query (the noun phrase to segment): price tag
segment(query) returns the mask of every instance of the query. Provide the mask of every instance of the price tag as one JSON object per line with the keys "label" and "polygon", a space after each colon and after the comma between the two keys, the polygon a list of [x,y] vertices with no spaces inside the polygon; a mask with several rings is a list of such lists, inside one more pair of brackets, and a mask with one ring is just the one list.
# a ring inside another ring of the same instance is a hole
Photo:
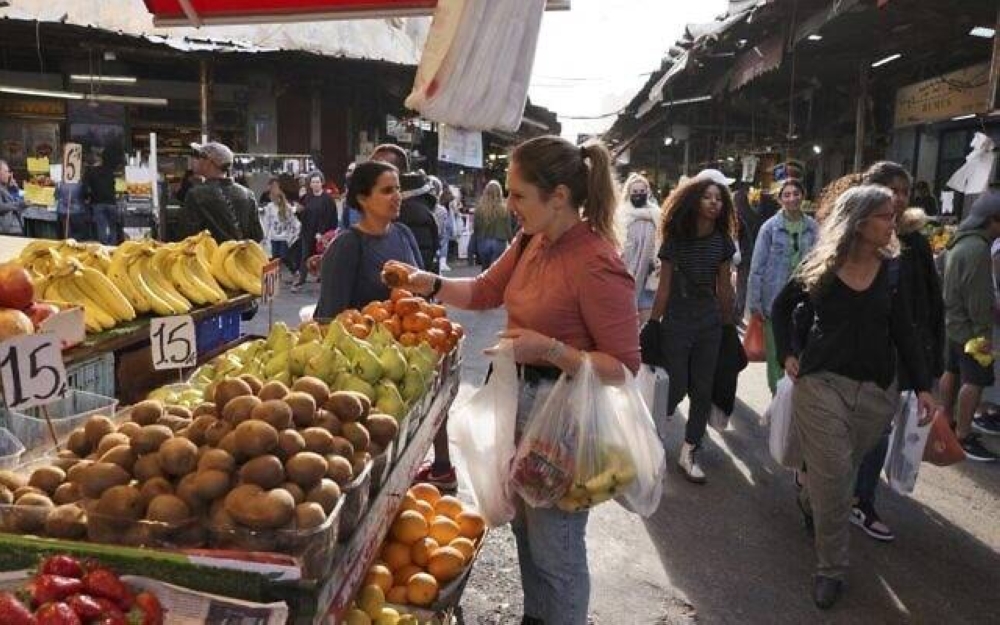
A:
{"label": "price tag", "polygon": [[0,342],[0,381],[2,385],[5,404],[10,411],[22,411],[32,407],[46,404],[63,397],[67,390],[67,376],[62,358],[60,339],[51,334],[36,334],[19,336]]}
{"label": "price tag", "polygon": [[280,280],[280,259],[274,259],[263,266],[261,280],[262,302],[266,304],[272,301],[278,295]]}
{"label": "price tag", "polygon": [[81,181],[82,173],[82,145],[78,143],[66,143],[63,147],[62,170],[62,182],[65,184],[76,184]]}
{"label": "price tag", "polygon": [[153,318],[150,324],[150,338],[151,342],[153,366],[155,370],[177,369],[196,366],[197,362],[197,353],[195,327],[194,321],[190,315]]}

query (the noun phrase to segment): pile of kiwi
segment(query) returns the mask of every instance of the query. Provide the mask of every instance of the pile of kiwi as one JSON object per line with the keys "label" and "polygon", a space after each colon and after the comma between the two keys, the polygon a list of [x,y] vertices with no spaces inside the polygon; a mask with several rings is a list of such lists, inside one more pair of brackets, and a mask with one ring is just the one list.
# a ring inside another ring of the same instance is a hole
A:
{"label": "pile of kiwi", "polygon": [[272,551],[276,546],[271,530],[307,530],[322,527],[340,499],[343,488],[397,437],[398,425],[392,416],[372,412],[370,400],[363,394],[347,391],[331,392],[325,381],[312,377],[299,378],[290,388],[278,381],[263,382],[250,375],[218,381],[211,400],[190,410],[148,399],[131,407],[128,420],[117,427],[109,417],[94,416],[70,435],[52,463],[24,474],[0,470],[0,504],[12,504],[0,518],[4,531],[143,546],[165,542],[186,546],[220,546]]}

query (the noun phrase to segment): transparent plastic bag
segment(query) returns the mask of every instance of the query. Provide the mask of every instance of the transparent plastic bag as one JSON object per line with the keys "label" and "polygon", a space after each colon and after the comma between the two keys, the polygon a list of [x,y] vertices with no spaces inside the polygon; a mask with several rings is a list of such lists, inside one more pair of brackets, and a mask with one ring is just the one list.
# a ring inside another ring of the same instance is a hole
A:
{"label": "transparent plastic bag", "polygon": [[915,393],[908,392],[894,424],[884,465],[887,481],[891,488],[898,493],[907,495],[913,492],[928,439],[930,424],[920,426],[919,421],[919,406]]}
{"label": "transparent plastic bag", "polygon": [[776,392],[764,415],[764,421],[769,424],[769,449],[774,460],[781,465],[790,468],[801,469],[802,459],[800,445],[792,423],[793,419],[793,397],[794,384],[790,378],[785,376],[778,381]]}
{"label": "transparent plastic bag", "polygon": [[458,463],[458,470],[463,481],[470,484],[478,510],[490,527],[498,527],[510,521],[515,513],[513,495],[510,488],[510,465],[515,452],[515,433],[518,399],[518,382],[511,340],[502,340],[493,361],[492,373],[488,382],[464,404],[450,415],[448,426],[449,437],[461,453],[463,462]]}

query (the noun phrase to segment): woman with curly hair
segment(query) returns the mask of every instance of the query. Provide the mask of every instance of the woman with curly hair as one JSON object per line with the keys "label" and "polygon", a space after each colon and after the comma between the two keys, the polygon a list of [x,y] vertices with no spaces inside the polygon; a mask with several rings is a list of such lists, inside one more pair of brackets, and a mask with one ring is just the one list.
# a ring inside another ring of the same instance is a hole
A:
{"label": "woman with curly hair", "polygon": [[733,324],[735,296],[731,278],[731,261],[735,252],[736,218],[732,199],[727,186],[707,175],[699,174],[672,193],[663,206],[660,278],[651,313],[652,319],[661,321],[663,354],[670,379],[668,415],[672,415],[685,395],[691,399],[684,440],[678,460],[678,466],[689,481],[704,484],[706,477],[696,458],[711,413],[713,385],[723,326]]}

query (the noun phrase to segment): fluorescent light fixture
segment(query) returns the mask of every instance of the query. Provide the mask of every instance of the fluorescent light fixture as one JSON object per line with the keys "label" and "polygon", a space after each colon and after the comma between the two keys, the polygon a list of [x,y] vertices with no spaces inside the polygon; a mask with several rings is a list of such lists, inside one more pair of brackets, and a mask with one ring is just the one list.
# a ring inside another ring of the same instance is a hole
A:
{"label": "fluorescent light fixture", "polygon": [[810,41],[812,41],[817,42],[822,40],[824,36],[817,34],[811,34],[806,38]]}
{"label": "fluorescent light fixture", "polygon": [[815,154],[818,155],[822,153],[822,147],[817,144],[812,146],[812,149]]}
{"label": "fluorescent light fixture", "polygon": [[122,96],[99,94],[86,94],[83,99],[94,101],[151,106],[168,106],[168,101],[166,98],[152,97],[128,96]]}
{"label": "fluorescent light fixture", "polygon": [[671,146],[674,142],[674,138],[671,136],[666,136],[663,141],[663,145],[666,146]]}
{"label": "fluorescent light fixture", "polygon": [[79,83],[97,83],[108,84],[131,85],[137,83],[137,78],[133,76],[103,75],[83,74],[71,74],[69,77],[70,82]]}
{"label": "fluorescent light fixture", "polygon": [[41,97],[45,97],[72,100],[81,100],[151,106],[167,106],[169,101],[165,98],[130,96],[121,96],[101,94],[88,94],[76,92],[29,88],[12,86],[0,86],[0,93],[5,93]]}
{"label": "fluorescent light fixture", "polygon": [[967,115],[962,115],[953,117],[952,116],[951,121],[958,121],[976,118],[978,116],[975,114],[965,114]]}
{"label": "fluorescent light fixture", "polygon": [[679,105],[697,103],[711,100],[713,95],[705,95],[703,96],[699,96],[663,102],[661,106],[668,107]]}
{"label": "fluorescent light fixture", "polygon": [[899,59],[903,55],[899,53],[896,53],[889,56],[883,58],[871,64],[871,68],[877,68]]}
{"label": "fluorescent light fixture", "polygon": [[730,156],[728,158],[727,156],[727,161],[730,162],[735,162],[735,157],[731,156]]}
{"label": "fluorescent light fixture", "polygon": [[975,37],[985,38],[989,39],[994,37],[996,33],[994,28],[983,26],[976,26],[971,29],[968,34]]}
{"label": "fluorescent light fixture", "polygon": [[78,93],[40,89],[16,87],[4,86],[0,86],[0,93],[4,93],[42,97],[47,97],[64,99],[81,100],[85,97],[83,93]]}

